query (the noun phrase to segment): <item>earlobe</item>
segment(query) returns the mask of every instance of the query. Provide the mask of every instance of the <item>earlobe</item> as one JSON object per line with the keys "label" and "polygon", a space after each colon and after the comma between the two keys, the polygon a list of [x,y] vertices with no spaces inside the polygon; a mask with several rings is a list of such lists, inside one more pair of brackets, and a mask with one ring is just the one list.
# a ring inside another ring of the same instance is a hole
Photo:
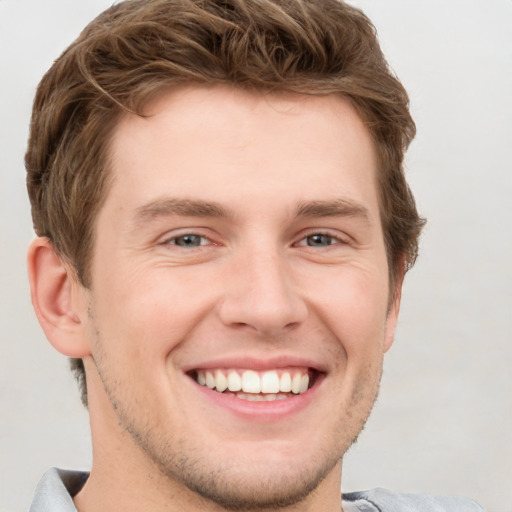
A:
{"label": "earlobe", "polygon": [[387,352],[390,348],[394,340],[395,332],[399,314],[401,297],[401,287],[397,291],[393,301],[389,308],[388,315],[386,323],[386,330],[384,344],[384,351]]}
{"label": "earlobe", "polygon": [[79,358],[89,355],[89,351],[83,315],[85,309],[82,287],[77,283],[73,273],[55,251],[49,239],[45,237],[38,237],[30,244],[27,259],[32,303],[39,322],[48,340],[58,351],[70,357]]}

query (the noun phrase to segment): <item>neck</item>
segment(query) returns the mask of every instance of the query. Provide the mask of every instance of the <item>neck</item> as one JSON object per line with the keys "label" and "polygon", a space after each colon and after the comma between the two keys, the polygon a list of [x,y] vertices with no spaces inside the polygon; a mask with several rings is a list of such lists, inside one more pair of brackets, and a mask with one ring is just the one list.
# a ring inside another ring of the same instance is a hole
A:
{"label": "neck", "polygon": [[[227,512],[229,509],[207,500],[176,482],[163,478],[157,473],[136,477],[125,470],[121,470],[119,465],[94,465],[89,478],[83,488],[73,499],[78,512],[105,512],[113,510],[122,510],[126,512],[146,512],[150,510],[154,512]],[[335,481],[336,485],[326,480],[316,489],[305,498],[296,504],[285,507],[279,507],[279,512],[316,512],[320,509],[324,512],[341,512],[341,496],[339,479],[327,478]],[[266,512],[275,511],[275,508],[258,508],[244,510],[244,512]]]}

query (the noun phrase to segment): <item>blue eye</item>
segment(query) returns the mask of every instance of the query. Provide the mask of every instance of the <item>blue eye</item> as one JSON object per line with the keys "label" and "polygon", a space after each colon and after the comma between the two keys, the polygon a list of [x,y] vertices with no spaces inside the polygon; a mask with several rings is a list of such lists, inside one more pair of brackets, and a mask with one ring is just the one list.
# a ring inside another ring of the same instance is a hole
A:
{"label": "blue eye", "polygon": [[335,241],[332,236],[324,234],[315,234],[308,236],[304,239],[305,243],[303,244],[312,247],[324,247],[331,246]]}
{"label": "blue eye", "polygon": [[176,237],[170,240],[170,243],[182,247],[197,247],[208,244],[208,240],[204,237],[199,235],[191,234],[186,234],[181,236]]}

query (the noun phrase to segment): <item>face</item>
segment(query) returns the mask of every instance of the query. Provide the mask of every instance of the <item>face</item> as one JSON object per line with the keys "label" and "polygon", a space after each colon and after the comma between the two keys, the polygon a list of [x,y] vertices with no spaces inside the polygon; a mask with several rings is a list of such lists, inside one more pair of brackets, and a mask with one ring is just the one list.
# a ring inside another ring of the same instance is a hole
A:
{"label": "face", "polygon": [[97,219],[91,290],[83,290],[88,311],[86,333],[92,357],[86,358],[92,419],[101,418],[97,431],[115,445],[121,458],[138,457],[174,485],[181,485],[228,508],[295,503],[331,479],[339,489],[342,456],[360,432],[377,395],[383,355],[392,338],[398,308],[388,308],[388,271],[376,187],[376,158],[369,134],[351,106],[339,97],[266,96],[222,88],[194,87],[168,93],[148,106],[148,117],[125,116],[116,128],[112,143],[113,184]]}

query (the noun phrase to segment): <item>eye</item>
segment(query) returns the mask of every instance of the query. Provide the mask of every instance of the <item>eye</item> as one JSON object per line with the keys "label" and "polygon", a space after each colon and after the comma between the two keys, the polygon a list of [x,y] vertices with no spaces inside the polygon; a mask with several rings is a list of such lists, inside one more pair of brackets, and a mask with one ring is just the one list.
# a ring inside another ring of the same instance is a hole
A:
{"label": "eye", "polygon": [[207,245],[211,242],[206,238],[206,237],[194,234],[186,234],[171,238],[166,243],[179,246],[180,247],[193,247],[191,248]]}
{"label": "eye", "polygon": [[320,247],[327,247],[340,242],[338,239],[330,235],[326,234],[319,233],[315,233],[304,238],[298,243],[299,246]]}
{"label": "eye", "polygon": [[305,247],[331,247],[329,246],[343,243],[344,242],[337,237],[333,236],[326,233],[314,233],[301,239],[297,245]]}

